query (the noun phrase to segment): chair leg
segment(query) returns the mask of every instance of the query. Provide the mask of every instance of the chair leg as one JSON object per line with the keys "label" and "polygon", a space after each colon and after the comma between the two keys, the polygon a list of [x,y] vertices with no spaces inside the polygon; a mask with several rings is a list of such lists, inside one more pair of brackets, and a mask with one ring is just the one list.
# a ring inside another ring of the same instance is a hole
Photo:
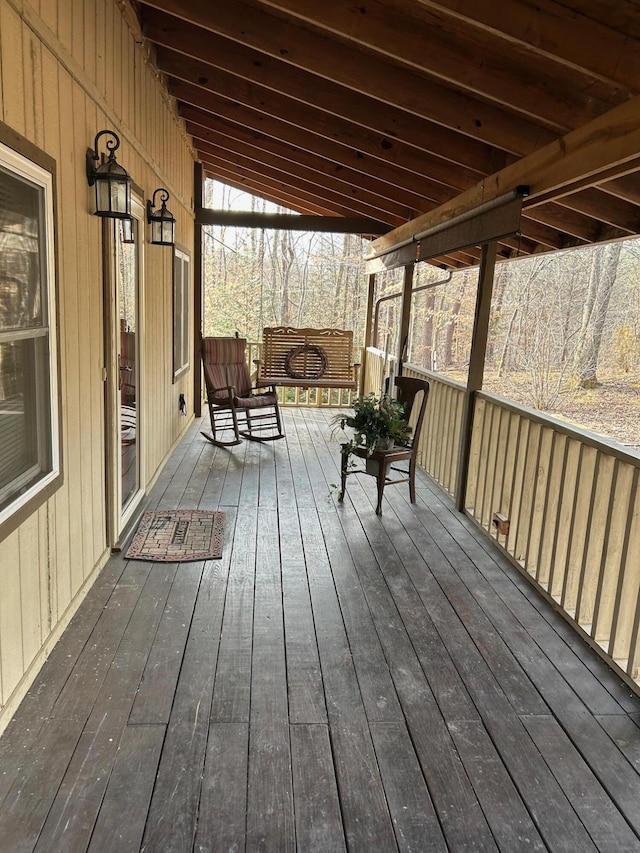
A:
{"label": "chair leg", "polygon": [[386,479],[387,463],[385,459],[380,459],[377,475],[377,500],[376,515],[382,515],[382,501]]}
{"label": "chair leg", "polygon": [[234,404],[231,407],[231,412],[235,437],[239,444],[241,442],[238,421],[236,410]]}
{"label": "chair leg", "polygon": [[275,414],[277,426],[279,437],[284,437],[284,433],[281,418],[280,411],[278,402],[274,407]]}
{"label": "chair leg", "polygon": [[341,487],[340,491],[338,495],[338,501],[342,502],[345,496],[349,454],[343,451],[341,454]]}
{"label": "chair leg", "polygon": [[409,468],[409,481],[410,503],[416,503],[415,473],[416,469],[416,461],[415,456],[411,458]]}
{"label": "chair leg", "polygon": [[[246,423],[246,429],[240,431],[240,435],[247,439],[259,442],[266,442],[280,439],[285,437],[283,430],[278,406],[274,405],[272,414],[269,411],[269,407],[259,409],[253,421],[249,410],[244,411]],[[268,430],[273,433],[277,428],[276,434],[262,434]],[[261,423],[267,419],[269,420],[266,427]]]}

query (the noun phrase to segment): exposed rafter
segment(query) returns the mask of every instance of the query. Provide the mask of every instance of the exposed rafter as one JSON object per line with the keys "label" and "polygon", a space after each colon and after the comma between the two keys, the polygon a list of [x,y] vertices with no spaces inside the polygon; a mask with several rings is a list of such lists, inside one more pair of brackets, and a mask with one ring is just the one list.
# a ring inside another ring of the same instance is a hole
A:
{"label": "exposed rafter", "polygon": [[[502,170],[441,207],[402,226],[374,243],[374,253],[385,251],[390,247],[411,238],[423,229],[433,227],[453,217],[457,217],[496,199],[520,185],[528,184],[531,203],[541,196],[547,196],[555,190],[561,193],[575,184],[582,186],[586,177],[597,187],[602,170],[608,173],[616,166],[624,175],[628,163],[634,160],[640,147],[640,95],[533,154]],[[607,229],[604,234],[574,234],[588,241],[609,240],[626,235]],[[532,206],[529,216],[535,216],[536,207]]]}
{"label": "exposed rafter", "polygon": [[[637,234],[640,228],[640,161],[638,141],[640,30],[636,4],[626,0],[509,0],[497,4],[463,0],[239,0],[230,3],[203,3],[198,0],[136,0],[141,30],[174,97],[207,174],[262,196],[299,213],[371,219],[408,234],[411,220],[430,222],[495,196],[517,183],[528,183],[533,189],[523,211],[520,236],[501,239],[499,257],[558,249]],[[434,260],[460,267],[477,260],[478,250],[464,250]]]}

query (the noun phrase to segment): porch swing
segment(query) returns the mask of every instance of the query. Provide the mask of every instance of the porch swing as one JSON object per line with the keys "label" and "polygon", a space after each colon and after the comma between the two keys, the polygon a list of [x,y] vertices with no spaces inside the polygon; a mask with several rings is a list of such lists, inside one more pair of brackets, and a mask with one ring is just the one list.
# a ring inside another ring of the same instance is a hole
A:
{"label": "porch swing", "polygon": [[286,326],[264,328],[261,358],[256,360],[257,370],[256,387],[277,385],[286,387],[342,389],[354,391],[358,389],[358,374],[360,363],[353,360],[353,331],[332,328],[297,328]]}

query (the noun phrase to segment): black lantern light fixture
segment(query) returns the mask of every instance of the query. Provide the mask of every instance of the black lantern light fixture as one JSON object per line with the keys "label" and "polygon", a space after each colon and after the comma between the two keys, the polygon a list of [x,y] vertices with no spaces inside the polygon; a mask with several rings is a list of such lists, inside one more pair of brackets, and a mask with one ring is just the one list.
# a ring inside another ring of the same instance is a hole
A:
{"label": "black lantern light fixture", "polygon": [[[152,199],[147,201],[147,220],[151,226],[151,238],[150,243],[158,245],[168,245],[173,246],[175,241],[175,218],[166,206],[166,201],[170,198],[168,191],[164,188],[159,188],[154,191]],[[161,205],[159,209],[154,209],[156,203],[155,201],[157,193],[160,193]]]}
{"label": "black lantern light fixture", "polygon": [[[131,178],[125,169],[117,163],[115,152],[120,145],[120,139],[114,131],[108,130],[102,130],[96,135],[93,150],[89,148],[86,155],[86,169],[89,186],[95,186],[95,215],[108,218],[129,219],[131,215]],[[104,134],[110,137],[106,142],[106,147],[109,153],[107,159],[101,158],[98,152],[98,141]]]}
{"label": "black lantern light fixture", "polygon": [[123,244],[134,244],[135,242],[133,219],[130,217],[128,218],[124,218],[120,220],[121,232],[121,240]]}

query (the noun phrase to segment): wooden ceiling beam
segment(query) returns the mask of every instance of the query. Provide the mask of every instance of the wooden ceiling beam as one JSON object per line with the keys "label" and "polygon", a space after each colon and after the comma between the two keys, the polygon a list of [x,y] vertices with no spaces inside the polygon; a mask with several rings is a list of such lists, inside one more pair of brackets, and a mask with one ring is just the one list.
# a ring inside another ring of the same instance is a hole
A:
{"label": "wooden ceiling beam", "polygon": [[[393,0],[383,3],[373,0],[364,4],[359,0],[271,0],[250,0],[257,6],[276,10],[339,38],[347,40],[396,62],[478,97],[485,98],[563,133],[586,122],[624,100],[627,94],[617,86],[610,86],[605,100],[600,101],[591,88],[594,80],[577,76],[573,70],[554,67],[548,58],[538,62],[535,55],[526,55],[505,47],[505,42],[485,34],[484,39],[466,37],[462,27],[452,27],[443,33],[436,16],[430,15],[414,0]],[[562,73],[549,74],[549,66]]]}
{"label": "wooden ceiling beam", "polygon": [[202,160],[204,168],[217,174],[232,177],[236,185],[251,187],[251,192],[260,196],[265,192],[286,200],[286,204],[291,210],[299,212],[307,205],[311,205],[323,215],[353,216],[358,214],[352,210],[343,208],[327,203],[321,195],[315,195],[298,189],[294,189],[280,181],[235,168],[234,164],[220,159],[205,157]]}
{"label": "wooden ceiling beam", "polygon": [[470,187],[479,179],[476,173],[406,145],[377,137],[364,129],[282,96],[233,79],[220,71],[209,87],[205,88],[171,79],[170,93],[180,101],[251,127],[259,127],[269,135],[280,139],[284,125],[290,125],[309,135],[315,135],[330,142],[347,148],[407,171],[417,178],[423,176],[440,183],[453,193]]}
{"label": "wooden ceiling beam", "polygon": [[634,173],[625,175],[624,177],[607,181],[598,185],[602,191],[618,198],[626,200],[633,204],[640,205],[640,171],[635,171]]}
{"label": "wooden ceiling beam", "polygon": [[202,160],[203,168],[223,181],[259,196],[271,199],[276,198],[289,209],[301,213],[311,212],[324,216],[375,221],[377,225],[372,233],[380,234],[385,233],[393,227],[392,223],[383,222],[362,212],[356,208],[327,202],[323,195],[288,185],[270,176],[236,168],[235,164],[222,159],[205,155]]}
{"label": "wooden ceiling beam", "polygon": [[[281,61],[150,8],[145,14],[145,36],[161,47],[159,51],[159,62],[163,70],[193,84],[206,86],[215,69],[223,69],[243,79],[288,96],[305,104],[313,105],[332,115],[343,117],[348,116],[350,121],[368,129],[391,141],[398,140],[456,163],[462,164],[482,175],[490,174],[513,161],[514,157],[497,148],[461,135],[455,131],[362,94],[354,98],[352,91],[343,86],[299,69],[292,75],[290,67]],[[170,59],[173,65],[168,68],[165,63]]]}
{"label": "wooden ceiling beam", "polygon": [[583,214],[567,206],[550,202],[540,206],[526,207],[527,218],[556,228],[568,234],[590,243],[600,242],[604,239],[615,239],[628,236],[628,232],[615,228]]}
{"label": "wooden ceiling beam", "polygon": [[[550,227],[545,222],[544,213],[539,213],[535,220],[523,218],[523,232],[528,239],[547,248],[559,249],[573,244],[573,241],[569,241],[556,229],[557,217],[553,217],[553,223]],[[183,108],[183,114],[187,122],[187,130],[195,139],[210,143],[214,147],[220,140],[219,121],[208,113],[201,113],[193,108]],[[227,122],[224,127],[224,135],[228,134],[229,140],[225,144],[225,150],[234,150],[234,141],[240,139],[244,145],[249,139],[257,148],[265,148],[268,140],[261,136],[254,138],[246,128],[236,128]],[[282,156],[288,159],[291,170],[295,172],[297,163],[295,158],[299,156],[299,152],[293,149],[280,150]],[[371,179],[350,170],[345,176],[355,187]],[[420,211],[427,211],[435,207],[436,203],[429,200],[420,200]],[[316,155],[308,155],[308,162],[318,164]],[[324,164],[323,172],[330,176],[329,168]],[[402,189],[396,186],[396,194],[401,193]],[[336,175],[341,176],[343,170],[337,170]],[[403,179],[407,181],[407,176],[403,174]],[[405,218],[410,219],[409,213]]]}
{"label": "wooden ceiling beam", "polygon": [[610,195],[596,188],[591,188],[559,198],[556,206],[567,208],[583,214],[629,234],[640,234],[640,207]]}
{"label": "wooden ceiling beam", "polygon": [[368,218],[324,216],[278,213],[264,213],[251,211],[220,210],[208,208],[202,208],[196,211],[196,223],[203,225],[221,225],[229,227],[288,230],[331,233],[370,234],[384,233],[389,226]]}
{"label": "wooden ceiling beam", "polygon": [[[583,70],[608,83],[618,83],[636,92],[638,85],[638,69],[640,65],[640,42],[589,18],[587,14],[580,14],[553,0],[512,0],[500,3],[480,3],[476,0],[416,0],[423,6],[474,26],[483,28],[493,35],[516,44],[528,51],[536,52],[555,63],[561,62],[572,68]],[[581,2],[581,9],[585,9],[585,4]]]}
{"label": "wooden ceiling beam", "polygon": [[[325,140],[281,122],[276,135],[274,120],[268,120],[268,128],[272,133],[267,132],[267,120],[258,129],[242,124],[247,134],[252,133],[255,139],[275,139],[281,143],[295,147],[319,158],[368,176],[374,175],[378,181],[396,187],[414,188],[431,197],[432,202],[440,203],[452,197],[451,190],[422,176],[418,176],[392,165],[377,161],[363,154]],[[215,128],[223,126],[214,114],[191,106],[181,106],[180,111],[185,121]],[[224,129],[230,132],[235,121],[225,119]],[[380,187],[380,192],[384,194],[384,187]]]}
{"label": "wooden ceiling beam", "polygon": [[371,210],[372,215],[383,221],[393,221],[399,222],[408,221],[407,208],[401,205],[397,205],[377,195],[365,192],[359,187],[332,178],[316,170],[312,170],[300,165],[293,166],[290,162],[273,156],[256,148],[241,145],[223,137],[219,137],[215,144],[202,140],[198,144],[198,149],[202,156],[207,155],[234,161],[240,166],[245,165],[255,171],[277,174],[289,181],[298,179],[309,185],[327,190],[337,198],[342,198],[344,203],[352,203]]}
{"label": "wooden ceiling beam", "polygon": [[499,242],[509,250],[509,258],[534,254],[541,251],[540,244],[523,235],[519,237],[517,236],[504,238]]}
{"label": "wooden ceiling beam", "polygon": [[291,195],[298,195],[302,198],[321,198],[323,203],[328,204],[343,216],[366,217],[384,222],[389,226],[395,227],[405,220],[353,199],[342,196],[329,190],[324,186],[295,177],[288,173],[255,163],[237,154],[231,162],[225,157],[223,152],[216,153],[202,149],[200,155],[207,164],[228,168],[232,167],[235,172],[244,174],[256,181],[262,180],[280,185]]}
{"label": "wooden ceiling beam", "polygon": [[491,176],[451,201],[384,236],[374,242],[373,252],[383,252],[401,242],[412,239],[414,235],[463,214],[469,213],[481,205],[498,199],[521,185],[529,185],[530,200],[535,203],[536,197],[557,192],[558,196],[565,195],[575,182],[580,182],[587,176],[597,183],[598,175],[604,172],[611,179],[611,169],[618,167],[623,174],[627,163],[635,159],[640,148],[640,125],[637,120],[640,109],[640,97],[637,96],[571,133]]}
{"label": "wooden ceiling beam", "polygon": [[287,163],[294,173],[300,168],[315,172],[327,179],[351,188],[356,192],[360,188],[371,196],[377,196],[383,208],[388,204],[396,205],[404,210],[404,218],[408,220],[417,214],[433,208],[437,204],[432,200],[423,198],[412,192],[384,182],[378,182],[373,178],[289,145],[252,132],[239,125],[217,119],[214,127],[210,115],[189,108],[183,111],[186,119],[186,130],[193,138],[197,147],[208,143],[228,151],[248,151],[247,155],[258,161],[261,156],[274,158],[275,163]]}
{"label": "wooden ceiling beam", "polygon": [[449,253],[451,254],[438,256],[431,258],[424,263],[443,268],[462,269],[474,265],[473,260],[470,261],[467,257],[463,257],[458,253]]}
{"label": "wooden ceiling beam", "polygon": [[544,247],[544,251],[551,250],[559,250],[567,247],[567,238],[563,232],[542,222],[535,221],[527,216],[524,211],[521,220],[521,231],[524,238],[530,240],[539,246]]}
{"label": "wooden ceiling beam", "polygon": [[242,173],[203,161],[203,168],[206,174],[231,186],[277,204],[285,209],[306,214],[326,216],[335,215],[334,211],[327,207],[308,199],[303,199],[298,196],[289,195],[282,186],[275,186],[265,182],[257,182]]}
{"label": "wooden ceiling beam", "polygon": [[553,130],[446,86],[432,81],[421,75],[353,49],[339,41],[309,30],[236,0],[232,3],[203,4],[200,0],[145,0],[143,5],[152,6],[281,60],[289,65],[331,80],[353,90],[460,132],[470,137],[521,155],[531,152],[555,138],[557,133]]}
{"label": "wooden ceiling beam", "polygon": [[570,8],[575,12],[592,20],[607,28],[612,28],[628,35],[635,40],[640,39],[640,17],[638,13],[638,5],[636,0],[560,0],[563,6]]}

